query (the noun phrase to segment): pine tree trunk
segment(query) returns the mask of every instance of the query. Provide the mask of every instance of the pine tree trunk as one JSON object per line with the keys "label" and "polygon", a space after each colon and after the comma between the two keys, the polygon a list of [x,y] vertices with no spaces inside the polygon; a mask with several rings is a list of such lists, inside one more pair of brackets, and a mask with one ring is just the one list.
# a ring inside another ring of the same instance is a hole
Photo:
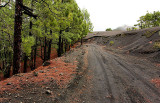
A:
{"label": "pine tree trunk", "polygon": [[5,57],[4,62],[4,69],[6,69],[7,61],[7,56],[6,51],[6,47],[4,47],[4,59]]}
{"label": "pine tree trunk", "polygon": [[[32,30],[32,26],[33,24],[31,20],[30,21],[30,30],[31,30]],[[33,6],[33,0],[31,2],[31,10]],[[32,35],[31,31],[29,33],[29,36],[33,36]],[[30,16],[30,18],[31,18],[31,17]]]}
{"label": "pine tree trunk", "polygon": [[71,48],[71,44],[69,44],[69,51]]}
{"label": "pine tree trunk", "polygon": [[15,16],[14,31],[14,45],[13,52],[14,50],[13,59],[13,74],[16,74],[20,72],[20,68],[21,56],[21,44],[22,40],[21,37],[22,23],[22,9],[20,5],[20,3],[23,4],[23,0],[16,0],[15,9]]}
{"label": "pine tree trunk", "polygon": [[[11,60],[9,60],[8,65],[9,66],[5,66],[6,70],[4,76],[5,78],[9,78],[10,76],[10,72],[11,64]],[[5,64],[6,65],[7,65],[6,60],[7,60],[7,56],[5,52],[5,59],[6,57]],[[9,52],[8,57],[11,57],[11,52]]]}
{"label": "pine tree trunk", "polygon": [[[2,61],[0,61],[0,72],[2,69]],[[1,59],[1,55],[0,57]]]}
{"label": "pine tree trunk", "polygon": [[65,53],[64,52],[63,49],[64,51],[64,39],[62,39],[61,48],[61,54]]}
{"label": "pine tree trunk", "polygon": [[27,71],[27,65],[28,57],[25,53],[24,55],[24,68],[23,72],[26,73]]}
{"label": "pine tree trunk", "polygon": [[40,40],[41,48],[41,57],[42,61],[44,59],[43,56],[43,52],[42,54],[43,49],[43,45],[42,40]]}
{"label": "pine tree trunk", "polygon": [[31,60],[28,62],[30,62],[30,66],[31,70],[35,70],[33,68],[33,52],[34,52],[32,47],[31,56]]}
{"label": "pine tree trunk", "polygon": [[60,30],[59,38],[58,47],[58,57],[62,56],[61,55],[61,38],[62,30]]}
{"label": "pine tree trunk", "polygon": [[51,46],[52,40],[50,40],[49,43],[48,51],[48,55],[47,60],[50,60],[51,50]]}
{"label": "pine tree trunk", "polygon": [[[30,31],[31,29],[32,29],[32,25],[33,25],[31,20],[30,22]],[[32,35],[31,31],[29,32],[29,36],[33,36]]]}
{"label": "pine tree trunk", "polygon": [[2,70],[6,69],[5,68],[5,63],[6,62],[2,61]]}
{"label": "pine tree trunk", "polygon": [[[47,60],[50,60],[51,50],[52,46],[51,48],[52,44],[52,40],[50,38],[49,42],[48,51]],[[52,35],[52,30],[50,30],[50,35]]]}
{"label": "pine tree trunk", "polygon": [[67,52],[68,45],[66,39],[65,42],[65,52]]}
{"label": "pine tree trunk", "polygon": [[11,65],[10,64],[6,67],[6,71],[4,75],[4,78],[9,78],[10,76]]}
{"label": "pine tree trunk", "polygon": [[36,38],[36,42],[34,50],[34,64],[33,69],[37,68],[36,67],[36,62],[37,50],[37,36]]}
{"label": "pine tree trunk", "polygon": [[45,36],[44,48],[44,57],[43,64],[46,60],[46,54],[47,44],[47,40]]}
{"label": "pine tree trunk", "polygon": [[81,45],[83,45],[83,38],[81,36]]}

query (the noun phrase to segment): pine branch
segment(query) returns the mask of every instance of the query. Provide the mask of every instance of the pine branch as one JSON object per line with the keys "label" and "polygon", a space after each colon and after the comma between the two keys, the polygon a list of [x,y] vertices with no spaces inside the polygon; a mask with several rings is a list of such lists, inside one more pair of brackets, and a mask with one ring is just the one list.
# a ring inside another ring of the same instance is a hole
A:
{"label": "pine branch", "polygon": [[[43,2],[47,5],[49,9],[53,14],[58,15],[54,12],[53,12],[49,6],[49,4],[43,0],[40,0]],[[55,7],[55,9],[56,9],[56,8]]]}
{"label": "pine branch", "polygon": [[20,5],[24,10],[30,11],[34,12],[32,11],[34,10],[28,7],[23,5],[24,4],[19,3]]}
{"label": "pine branch", "polygon": [[38,15],[34,15],[32,12],[25,10],[24,13],[25,14],[31,17],[34,17],[36,20],[37,16]]}
{"label": "pine branch", "polygon": [[10,0],[4,5],[1,5],[0,8],[3,7],[7,6],[10,2]]}
{"label": "pine branch", "polygon": [[30,7],[24,6],[24,5],[20,3],[20,5],[23,9],[24,13],[25,14],[31,17],[34,17],[36,20],[37,16],[38,15],[33,14],[33,9],[29,8]]}

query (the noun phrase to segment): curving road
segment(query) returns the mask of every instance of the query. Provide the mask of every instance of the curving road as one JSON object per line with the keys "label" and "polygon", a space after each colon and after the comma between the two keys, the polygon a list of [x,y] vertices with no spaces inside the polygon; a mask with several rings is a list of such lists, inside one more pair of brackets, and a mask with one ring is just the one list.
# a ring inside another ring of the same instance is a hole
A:
{"label": "curving road", "polygon": [[66,96],[66,99],[65,99],[59,102],[62,103],[160,103],[160,88],[158,88],[150,81],[155,78],[159,78],[160,74],[160,71],[158,67],[157,67],[152,63],[147,60],[125,54],[117,54],[113,52],[105,50],[106,49],[102,46],[92,43],[90,44],[86,44],[85,48],[88,52],[88,66],[87,71],[85,75],[82,75],[82,78],[77,82],[77,86],[71,89]]}

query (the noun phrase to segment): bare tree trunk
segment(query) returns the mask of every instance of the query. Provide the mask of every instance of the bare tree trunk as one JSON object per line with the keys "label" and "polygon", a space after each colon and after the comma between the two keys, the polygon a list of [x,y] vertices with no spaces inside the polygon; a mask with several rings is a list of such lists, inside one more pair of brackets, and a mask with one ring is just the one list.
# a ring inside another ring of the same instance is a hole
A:
{"label": "bare tree trunk", "polygon": [[21,56],[21,44],[22,40],[21,37],[22,23],[22,9],[20,5],[21,4],[23,3],[23,0],[16,0],[15,9],[15,16],[14,31],[14,45],[13,52],[14,50],[13,59],[13,74],[16,74],[20,72],[20,68]]}

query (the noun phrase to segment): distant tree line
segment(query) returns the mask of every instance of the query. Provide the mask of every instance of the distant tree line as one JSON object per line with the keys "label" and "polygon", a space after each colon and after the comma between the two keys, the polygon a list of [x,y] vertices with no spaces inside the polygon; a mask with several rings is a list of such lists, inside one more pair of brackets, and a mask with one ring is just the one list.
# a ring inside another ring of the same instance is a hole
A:
{"label": "distant tree line", "polygon": [[152,13],[147,12],[145,15],[140,17],[138,21],[138,22],[139,23],[134,25],[137,26],[141,29],[146,28],[155,27],[160,25],[160,12],[159,11],[155,11]]}
{"label": "distant tree line", "polygon": [[137,27],[129,27],[125,29],[128,31],[138,30],[137,29]]}
{"label": "distant tree line", "polygon": [[106,31],[112,31],[112,29],[111,28],[107,28]]}

